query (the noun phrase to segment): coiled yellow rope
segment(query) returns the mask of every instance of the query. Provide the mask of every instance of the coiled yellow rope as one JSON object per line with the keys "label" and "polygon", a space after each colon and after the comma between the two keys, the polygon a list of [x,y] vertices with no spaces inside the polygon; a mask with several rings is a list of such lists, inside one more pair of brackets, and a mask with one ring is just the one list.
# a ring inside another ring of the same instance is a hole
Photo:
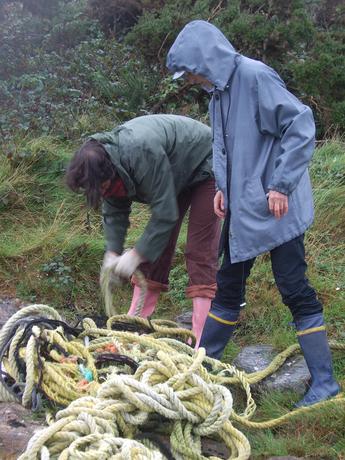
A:
{"label": "coiled yellow rope", "polygon": [[[298,351],[298,345],[292,346],[276,357],[267,369],[251,374],[247,374],[228,364],[206,357],[203,348],[196,352],[185,343],[192,335],[190,331],[177,328],[174,322],[159,320],[153,321],[121,315],[110,318],[104,328],[99,328],[91,318],[83,320],[77,336],[73,337],[60,325],[53,329],[46,326],[44,322],[33,325],[28,333],[27,320],[46,318],[61,321],[59,314],[50,307],[39,305],[32,305],[21,310],[6,323],[0,334],[0,350],[6,349],[1,364],[2,368],[23,390],[20,399],[21,403],[29,407],[34,396],[39,390],[51,400],[67,408],[58,412],[48,428],[34,435],[20,460],[59,459],[164,459],[164,455],[155,447],[134,439],[151,420],[154,413],[158,415],[170,434],[170,441],[173,457],[177,459],[204,459],[201,447],[201,437],[214,437],[226,445],[231,459],[248,459],[250,455],[249,441],[232,423],[254,429],[271,428],[311,411],[317,411],[320,406],[336,404],[345,406],[345,399],[343,395],[307,408],[301,408],[276,419],[261,422],[252,420],[256,406],[251,394],[250,386],[276,371],[287,358]],[[97,365],[98,357],[108,350],[129,357],[137,366],[136,370],[130,368],[128,364],[115,364],[109,361],[104,365]],[[235,385],[243,388],[247,396],[247,404],[242,414],[237,414],[232,407],[232,397],[230,389]],[[111,329],[115,326],[126,322],[148,331],[144,334]],[[0,384],[0,400],[19,400],[9,389],[10,382]],[[345,350],[345,344],[331,343],[333,349]],[[25,333],[29,336],[21,343]]]}

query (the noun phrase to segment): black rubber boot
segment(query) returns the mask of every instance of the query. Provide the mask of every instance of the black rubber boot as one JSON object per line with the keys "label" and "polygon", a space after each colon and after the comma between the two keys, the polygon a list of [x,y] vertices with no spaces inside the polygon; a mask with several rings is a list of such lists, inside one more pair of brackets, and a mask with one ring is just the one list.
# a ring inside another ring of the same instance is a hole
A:
{"label": "black rubber boot", "polygon": [[240,310],[224,309],[216,305],[212,304],[211,308],[208,314],[201,338],[199,347],[205,347],[207,356],[217,359],[220,359],[223,353],[224,349],[231,337],[238,321],[239,314]]}
{"label": "black rubber boot", "polygon": [[323,315],[320,313],[295,322],[297,330],[298,339],[311,376],[311,383],[310,387],[302,400],[297,403],[295,407],[309,406],[330,398],[336,395],[340,392],[340,388],[333,376],[333,370],[331,353],[323,320]]}

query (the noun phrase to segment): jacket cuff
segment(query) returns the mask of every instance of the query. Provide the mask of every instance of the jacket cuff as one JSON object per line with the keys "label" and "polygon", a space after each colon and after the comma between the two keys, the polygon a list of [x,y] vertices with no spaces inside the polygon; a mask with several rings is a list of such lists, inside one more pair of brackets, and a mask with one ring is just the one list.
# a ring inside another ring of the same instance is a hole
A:
{"label": "jacket cuff", "polygon": [[123,250],[123,245],[120,244],[115,241],[107,241],[106,244],[106,250],[108,251],[112,251],[120,255],[122,254]]}
{"label": "jacket cuff", "polygon": [[286,187],[280,186],[276,186],[271,184],[269,185],[268,186],[268,190],[275,191],[281,193],[285,195],[289,195],[290,193],[290,192]]}

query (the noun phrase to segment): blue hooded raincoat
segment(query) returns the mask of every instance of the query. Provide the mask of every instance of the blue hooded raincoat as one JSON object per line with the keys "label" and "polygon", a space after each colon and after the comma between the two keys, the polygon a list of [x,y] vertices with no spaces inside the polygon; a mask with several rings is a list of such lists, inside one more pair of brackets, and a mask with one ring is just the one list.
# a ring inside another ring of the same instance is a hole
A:
{"label": "blue hooded raincoat", "polygon": [[[238,54],[220,30],[208,22],[198,20],[187,24],[177,37],[168,54],[167,66],[171,72],[183,70],[205,77],[214,85],[210,105],[210,116],[213,134],[213,165],[218,189],[223,192],[230,219],[229,241],[231,261],[235,263],[250,259],[295,238],[304,233],[313,221],[313,200],[308,168],[314,149],[315,126],[311,110],[287,90],[284,83],[273,69],[263,63]],[[270,212],[266,195],[271,189],[289,196],[289,212],[278,221]]]}

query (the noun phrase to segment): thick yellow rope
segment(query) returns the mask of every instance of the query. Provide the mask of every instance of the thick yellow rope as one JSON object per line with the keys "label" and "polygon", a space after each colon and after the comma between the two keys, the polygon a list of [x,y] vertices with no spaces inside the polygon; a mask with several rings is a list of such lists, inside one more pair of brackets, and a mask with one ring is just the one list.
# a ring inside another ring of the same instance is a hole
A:
{"label": "thick yellow rope", "polygon": [[[273,420],[263,421],[252,421],[256,406],[251,394],[250,384],[256,383],[277,370],[288,357],[298,352],[298,345],[293,345],[277,356],[265,370],[251,374],[247,374],[228,364],[206,357],[203,348],[196,352],[185,343],[192,333],[177,327],[175,323],[161,320],[152,321],[120,315],[110,318],[105,327],[99,329],[91,318],[83,320],[80,332],[77,337],[68,336],[60,325],[54,329],[38,324],[32,327],[31,334],[19,347],[19,360],[25,364],[25,373],[18,365],[18,357],[14,355],[25,329],[25,323],[19,325],[11,337],[11,332],[18,322],[28,318],[60,319],[59,314],[47,306],[33,305],[21,310],[5,324],[0,334],[0,350],[9,339],[9,345],[1,365],[12,378],[23,387],[22,404],[29,406],[36,391],[40,389],[51,400],[67,408],[58,412],[54,421],[50,420],[50,426],[32,438],[21,460],[45,459],[76,459],[165,458],[151,445],[133,440],[150,420],[153,414],[159,414],[170,434],[170,442],[174,458],[181,459],[202,459],[201,438],[205,436],[213,437],[226,445],[231,459],[247,459],[250,455],[250,446],[248,440],[232,423],[255,429],[272,428],[307,413],[329,405],[345,405],[345,399],[343,395],[307,408],[301,408]],[[128,364],[108,362],[104,365],[97,365],[97,357],[107,352],[124,354],[138,364],[135,371]],[[244,389],[248,402],[242,414],[238,414],[233,410],[231,390],[235,385]],[[114,326],[126,322],[148,331],[144,335],[132,332],[113,330]],[[16,399],[5,385],[0,385],[0,400],[10,400]],[[331,343],[333,349],[345,350],[345,344]],[[208,365],[213,371],[207,371]]]}

